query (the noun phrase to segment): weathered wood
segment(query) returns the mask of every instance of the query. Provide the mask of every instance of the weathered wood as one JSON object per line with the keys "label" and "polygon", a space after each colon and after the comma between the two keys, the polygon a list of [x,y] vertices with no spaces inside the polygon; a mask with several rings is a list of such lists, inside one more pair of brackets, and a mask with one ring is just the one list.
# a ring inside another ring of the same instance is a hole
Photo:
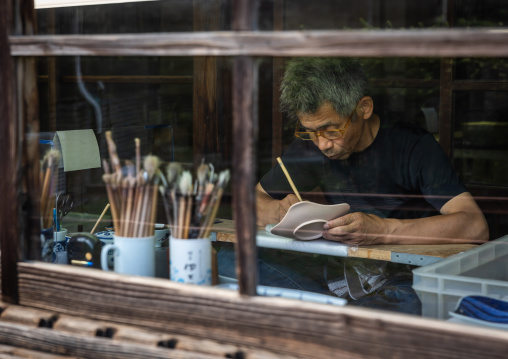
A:
{"label": "weathered wood", "polygon": [[64,355],[71,355],[83,358],[164,358],[191,359],[205,359],[218,358],[218,356],[185,351],[167,348],[148,346],[124,342],[115,341],[108,338],[83,336],[72,333],[68,333],[55,330],[48,330],[48,328],[30,328],[23,325],[12,323],[0,322],[0,344],[13,346],[50,353]]}
{"label": "weathered wood", "polygon": [[0,191],[3,204],[0,208],[0,251],[2,255],[1,266],[1,288],[3,301],[13,303],[17,302],[17,267],[16,263],[20,257],[19,233],[20,233],[18,193],[18,160],[22,155],[19,146],[18,125],[16,119],[16,111],[14,65],[9,52],[7,41],[10,31],[12,10],[10,1],[0,1],[0,8],[0,160],[3,177],[0,183]]}
{"label": "weathered wood", "polygon": [[67,359],[78,358],[73,356],[51,354],[33,350],[29,350],[6,345],[0,345],[0,358],[3,359],[60,359],[65,358]]}
{"label": "weathered wood", "polygon": [[[204,155],[219,154],[219,136],[218,127],[219,117],[217,105],[217,97],[218,93],[217,82],[217,57],[208,56],[204,57],[194,57],[194,64],[193,87],[193,134],[194,154],[195,164],[199,164]],[[193,21],[194,31],[215,31],[219,30],[219,16],[220,5],[218,0],[212,1],[194,1],[193,6],[194,10]],[[209,161],[215,158],[211,157],[206,159]]]}
{"label": "weathered wood", "polygon": [[[383,245],[361,246],[350,246],[348,249],[348,256],[352,257],[392,261],[393,254],[406,254],[426,256],[430,256],[440,258],[445,258],[477,247],[477,245],[471,244],[457,244],[417,245]],[[217,242],[223,242],[236,243],[235,224],[233,220],[222,220],[222,222],[214,225],[213,231]],[[503,206],[506,208],[506,203],[498,203],[501,201],[496,201],[496,205]],[[258,230],[263,230],[263,227],[258,227]]]}
{"label": "weathered wood", "polygon": [[[282,155],[283,122],[284,118],[283,114],[280,109],[280,87],[284,72],[284,58],[280,57],[273,57],[273,77],[272,100],[272,165],[276,165],[276,158]],[[284,31],[284,10],[285,0],[275,0],[273,6],[273,31]]]}
{"label": "weathered wood", "polygon": [[[116,342],[123,342],[142,346],[171,348],[180,351],[217,356],[223,358],[232,358],[239,357],[240,353],[247,359],[262,358],[269,359],[273,358],[282,359],[286,357],[272,352],[236,345],[222,343],[205,339],[199,339],[188,336],[162,333],[139,328],[134,326],[119,325],[115,323],[93,320],[87,318],[65,315],[59,315],[54,312],[21,306],[8,305],[0,319],[0,323],[10,323],[25,326],[25,331],[30,331],[34,328],[45,328],[68,334],[73,334],[80,337],[97,337],[110,338]],[[0,345],[0,359],[3,353],[11,353],[14,357],[45,358],[52,358],[53,354],[30,351],[26,353],[18,351],[14,352],[14,348]]]}
{"label": "weathered wood", "polygon": [[48,323],[52,321],[52,317],[54,314],[50,311],[24,307],[18,306],[8,306],[2,313],[0,318],[2,322],[10,322],[14,323],[21,324],[33,327],[39,327],[42,321]]}
{"label": "weathered wood", "polygon": [[[18,178],[17,186],[18,194],[18,203],[23,210],[18,235],[21,239],[20,248],[23,248],[22,259],[40,259],[41,255],[40,232],[40,205],[39,176],[40,172],[39,141],[40,124],[39,119],[39,101],[37,83],[37,74],[36,57],[16,58],[17,84],[17,115],[18,131],[17,135],[20,145],[21,153],[16,157],[16,162],[20,164],[17,174]],[[16,6],[14,16],[16,20],[14,34],[31,36],[35,35],[37,26],[33,0],[15,0]]]}
{"label": "weathered wood", "polygon": [[[166,76],[162,75],[158,76],[133,76],[125,75],[127,76],[119,75],[118,76],[112,75],[103,76],[95,75],[81,76],[81,81],[86,82],[96,82],[100,81],[104,83],[151,83],[155,84],[159,83],[178,84],[193,84],[193,76]],[[73,83],[77,82],[77,76],[63,76],[61,80],[65,83]],[[47,80],[47,76],[39,76],[38,78],[41,80]]]}
{"label": "weathered wood", "polygon": [[[181,284],[161,279],[125,276],[98,270],[40,263],[19,263],[20,283],[20,303],[25,306],[49,310],[59,313],[142,328],[172,335],[178,334],[277,353],[281,355],[297,355],[308,358],[327,357],[356,358],[387,357],[412,358],[504,358],[508,339],[505,331],[453,324],[436,320],[359,308],[333,306],[280,298],[250,297],[242,296],[233,291]],[[15,327],[0,323],[0,343],[21,346],[25,344],[42,346],[43,337],[54,347],[61,347],[68,353],[77,355],[85,350],[103,350],[122,356],[130,347],[111,340],[106,347],[97,339],[54,332],[54,337],[49,337],[51,331],[24,333]]]}
{"label": "weathered wood", "polygon": [[504,81],[483,81],[461,80],[454,80],[452,84],[452,90],[457,91],[508,91],[508,82]]}
{"label": "weathered wood", "polygon": [[12,56],[209,56],[273,56],[277,57],[304,56],[386,57],[395,56],[408,57],[508,57],[508,34],[501,31],[478,29],[473,30],[461,29],[447,29],[445,30],[398,30],[348,31],[344,30],[330,31],[240,32],[212,32],[143,34],[133,35],[73,35],[9,37]]}
{"label": "weathered wood", "polygon": [[348,257],[352,257],[392,261],[394,254],[408,254],[424,256],[428,256],[440,258],[444,258],[475,248],[477,245],[467,244],[441,244],[439,245],[381,245],[375,246],[353,247],[348,248]]}
{"label": "weathered wood", "polygon": [[[47,77],[48,83],[47,98],[49,131],[56,131],[57,115],[56,117],[57,109],[57,69],[56,64],[58,59],[54,57],[47,57]],[[47,12],[47,28],[48,34],[54,35],[55,31],[55,9],[49,9]]]}
{"label": "weathered wood", "polygon": [[241,1],[233,1],[232,4],[233,9],[232,10],[233,13],[232,18],[232,29],[235,31],[250,31],[254,30],[257,26],[257,20],[258,8],[259,4],[258,0],[245,0]]}
{"label": "weathered wood", "polygon": [[[258,282],[257,271],[256,222],[255,214],[256,210],[255,195],[256,159],[255,152],[258,136],[258,82],[257,65],[252,57],[238,57],[233,60],[233,141],[233,203],[237,225],[236,230],[238,243],[235,247],[236,259],[236,270],[240,294],[255,296]],[[236,31],[255,30],[258,0],[233,1],[233,18],[232,29]]]}
{"label": "weathered wood", "polygon": [[233,138],[234,142],[233,165],[233,202],[235,210],[236,231],[237,235],[236,255],[237,275],[240,293],[250,295],[256,295],[257,277],[257,251],[255,239],[256,235],[255,200],[254,190],[256,183],[256,168],[255,149],[258,133],[257,102],[257,73],[256,65],[253,59],[248,57],[240,57],[234,59],[233,72]]}

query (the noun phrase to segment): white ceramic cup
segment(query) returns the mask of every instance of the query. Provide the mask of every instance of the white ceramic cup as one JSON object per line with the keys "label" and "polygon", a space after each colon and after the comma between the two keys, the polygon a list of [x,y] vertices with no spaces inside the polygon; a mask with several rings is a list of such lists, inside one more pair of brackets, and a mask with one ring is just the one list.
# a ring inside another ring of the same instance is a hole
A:
{"label": "white ceramic cup", "polygon": [[[101,242],[103,246],[114,243],[114,231],[104,230],[105,231],[98,232],[94,234]],[[115,249],[111,248],[108,251],[108,265],[111,270],[114,266],[114,250]]]}
{"label": "white ceramic cup", "polygon": [[53,232],[53,251],[52,262],[59,264],[67,264],[68,260],[67,259],[67,252],[66,245],[67,237],[66,239],[67,233],[67,229],[62,228],[57,232]]}
{"label": "white ceramic cup", "polygon": [[178,239],[170,236],[170,261],[169,265],[170,279],[177,282],[201,285],[212,285],[211,255],[211,243],[210,238],[186,239]]}
{"label": "white ceramic cup", "polygon": [[114,248],[114,271],[118,273],[151,277],[155,277],[155,253],[154,236],[138,238],[122,237],[114,235],[114,244],[108,244],[104,246],[101,251],[101,266],[103,270],[109,270],[108,261],[108,251]]}

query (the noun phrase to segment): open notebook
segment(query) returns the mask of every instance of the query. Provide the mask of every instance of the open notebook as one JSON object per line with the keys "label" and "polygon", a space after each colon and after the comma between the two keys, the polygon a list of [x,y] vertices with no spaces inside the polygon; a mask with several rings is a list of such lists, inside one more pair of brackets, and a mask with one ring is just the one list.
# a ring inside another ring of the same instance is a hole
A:
{"label": "open notebook", "polygon": [[282,236],[302,240],[313,240],[322,237],[323,225],[328,221],[343,216],[349,212],[350,206],[346,203],[330,205],[325,205],[307,201],[302,201],[291,206],[282,220],[270,229],[270,233]]}

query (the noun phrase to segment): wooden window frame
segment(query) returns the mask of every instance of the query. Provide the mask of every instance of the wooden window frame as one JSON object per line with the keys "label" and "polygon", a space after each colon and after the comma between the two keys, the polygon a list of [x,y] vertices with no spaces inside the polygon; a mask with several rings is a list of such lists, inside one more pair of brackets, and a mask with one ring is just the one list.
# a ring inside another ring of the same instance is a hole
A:
{"label": "wooden window frame", "polygon": [[[9,47],[0,44],[0,112],[7,120],[0,121],[0,130],[4,137],[0,144],[0,153],[3,158],[5,178],[1,186],[4,206],[0,211],[0,232],[2,301],[10,303],[123,324],[127,323],[165,332],[188,334],[301,357],[410,357],[504,357],[508,338],[504,332],[373,310],[330,306],[255,296],[257,279],[251,268],[255,267],[255,201],[254,190],[255,158],[254,151],[257,132],[256,103],[257,79],[255,56],[270,56],[275,58],[299,56],[412,57],[508,57],[508,32],[488,29],[462,30],[341,31],[253,32],[256,1],[236,2],[233,14],[233,32],[200,32],[177,34],[35,36],[33,4],[28,0],[12,0],[0,3],[0,43],[8,38]],[[125,276],[101,271],[29,261],[39,257],[38,160],[37,141],[25,134],[38,133],[37,100],[35,58],[39,56],[78,56],[233,56],[233,200],[237,224],[239,293],[183,285],[166,280]]]}

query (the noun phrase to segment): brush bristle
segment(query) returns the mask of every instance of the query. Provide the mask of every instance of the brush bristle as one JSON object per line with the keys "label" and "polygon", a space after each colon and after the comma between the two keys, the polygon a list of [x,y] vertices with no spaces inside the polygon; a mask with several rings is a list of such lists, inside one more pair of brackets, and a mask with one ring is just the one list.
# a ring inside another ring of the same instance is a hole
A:
{"label": "brush bristle", "polygon": [[192,191],[192,176],[190,172],[191,171],[184,171],[181,176],[179,183],[179,188],[181,193],[184,195],[190,194]]}
{"label": "brush bristle", "polygon": [[198,167],[197,172],[197,176],[198,182],[201,186],[205,183],[209,168],[210,167],[206,164],[202,164]]}
{"label": "brush bristle", "polygon": [[174,162],[173,162],[168,165],[167,172],[167,180],[169,184],[173,184],[178,181],[179,178],[183,171],[181,164]]}
{"label": "brush bristle", "polygon": [[152,179],[160,164],[160,160],[157,156],[149,155],[145,157],[144,164],[144,168],[148,175],[148,179],[150,180]]}

